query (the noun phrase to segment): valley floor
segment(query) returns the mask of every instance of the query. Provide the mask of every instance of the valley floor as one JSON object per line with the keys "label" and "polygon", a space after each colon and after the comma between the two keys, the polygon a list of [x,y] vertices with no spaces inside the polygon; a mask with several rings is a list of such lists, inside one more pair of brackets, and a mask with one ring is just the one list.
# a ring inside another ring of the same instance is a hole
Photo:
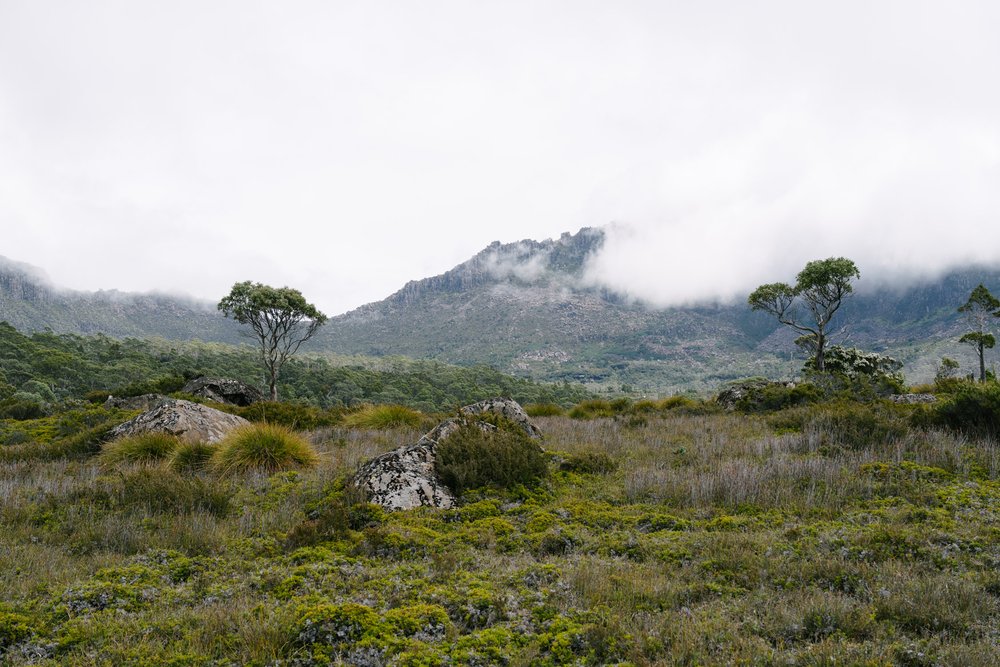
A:
{"label": "valley floor", "polygon": [[312,471],[221,478],[173,473],[158,467],[100,468],[94,458],[6,456],[0,464],[0,654],[5,665],[167,665],[710,665],[745,664],[1000,665],[1000,457],[996,444],[907,426],[905,416],[888,405],[845,416],[821,405],[760,417],[719,414],[634,415],[612,419],[539,418],[552,475],[540,488],[468,494],[458,509],[385,513],[345,491],[343,481],[362,461],[419,437],[419,430],[324,429],[310,433],[323,462]]}

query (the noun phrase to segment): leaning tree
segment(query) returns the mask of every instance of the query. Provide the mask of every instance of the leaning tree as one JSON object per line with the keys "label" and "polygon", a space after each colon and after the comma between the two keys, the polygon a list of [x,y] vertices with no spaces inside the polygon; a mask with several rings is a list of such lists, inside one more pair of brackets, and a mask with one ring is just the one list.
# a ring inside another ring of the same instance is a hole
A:
{"label": "leaning tree", "polygon": [[224,315],[250,327],[251,335],[256,338],[259,348],[260,358],[268,375],[270,401],[277,401],[277,379],[282,365],[329,319],[313,305],[307,302],[299,291],[288,287],[276,288],[261,284],[245,281],[234,285],[230,293],[219,302],[218,308]]}
{"label": "leaning tree", "polygon": [[[775,283],[760,285],[747,299],[752,310],[768,312],[779,321],[804,335],[799,339],[814,350],[816,371],[825,372],[825,353],[831,320],[840,308],[845,298],[853,292],[852,280],[860,278],[860,273],[854,261],[841,257],[808,262],[797,276],[795,284]],[[806,313],[801,312],[804,306]]]}
{"label": "leaning tree", "polygon": [[957,310],[964,314],[973,330],[965,334],[960,338],[958,342],[970,344],[976,348],[978,355],[980,371],[980,382],[986,382],[986,374],[984,354],[986,349],[992,349],[996,342],[994,335],[987,330],[989,320],[995,317],[1000,317],[1000,300],[994,297],[983,284],[979,284],[972,292],[967,302]]}

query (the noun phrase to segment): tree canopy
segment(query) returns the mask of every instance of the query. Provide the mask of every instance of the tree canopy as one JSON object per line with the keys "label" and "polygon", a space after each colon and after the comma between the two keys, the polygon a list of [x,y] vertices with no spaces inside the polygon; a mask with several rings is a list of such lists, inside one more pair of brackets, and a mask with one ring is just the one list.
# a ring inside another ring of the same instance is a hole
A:
{"label": "tree canopy", "polygon": [[276,288],[258,283],[246,281],[234,285],[230,293],[219,302],[218,309],[241,324],[249,326],[259,345],[260,358],[268,375],[270,400],[277,400],[277,379],[281,368],[290,356],[329,319],[312,304],[308,303],[299,291],[288,287]]}
{"label": "tree canopy", "polygon": [[[799,340],[815,351],[815,368],[822,373],[825,369],[825,351],[831,320],[840,308],[845,298],[853,292],[852,280],[860,278],[860,273],[854,261],[841,257],[810,261],[798,274],[794,285],[779,282],[762,285],[749,295],[748,302],[752,310],[766,312],[776,317],[778,321],[805,335]],[[803,315],[802,306],[808,312]]]}
{"label": "tree canopy", "polygon": [[967,302],[958,308],[958,312],[963,313],[974,330],[964,334],[958,342],[970,344],[977,349],[980,370],[980,381],[984,383],[986,379],[985,358],[985,350],[994,348],[996,341],[994,335],[987,330],[989,320],[995,317],[1000,317],[1000,300],[993,296],[981,282],[977,287],[973,289]]}

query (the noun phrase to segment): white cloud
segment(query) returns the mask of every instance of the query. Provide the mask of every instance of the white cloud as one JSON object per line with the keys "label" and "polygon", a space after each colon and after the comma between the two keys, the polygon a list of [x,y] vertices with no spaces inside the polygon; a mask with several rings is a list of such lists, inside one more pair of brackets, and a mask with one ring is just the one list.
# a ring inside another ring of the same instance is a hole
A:
{"label": "white cloud", "polygon": [[615,232],[593,271],[594,278],[659,304],[738,295],[761,281],[788,279],[808,259],[844,254],[857,260],[865,278],[934,271],[953,263],[1000,260],[998,190],[1000,159],[1000,88],[994,85],[1000,50],[992,30],[1000,21],[1000,6],[987,1],[951,2],[626,2],[190,2],[7,0],[0,5],[0,254],[43,266],[58,283],[80,288],[174,289],[217,300],[238,279],[291,284],[331,314],[385,296],[408,280],[445,271],[495,240],[540,239],[617,220],[634,232]]}

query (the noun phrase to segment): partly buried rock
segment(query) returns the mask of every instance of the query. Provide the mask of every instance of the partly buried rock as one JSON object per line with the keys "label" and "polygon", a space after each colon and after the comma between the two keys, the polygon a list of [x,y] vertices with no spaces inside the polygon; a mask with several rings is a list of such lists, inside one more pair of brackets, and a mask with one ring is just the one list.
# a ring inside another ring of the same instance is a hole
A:
{"label": "partly buried rock", "polygon": [[923,404],[937,402],[937,397],[933,394],[901,394],[888,396],[892,402],[900,404]]}
{"label": "partly buried rock", "polygon": [[109,438],[113,439],[153,432],[163,432],[178,436],[182,441],[213,443],[220,440],[232,429],[250,423],[243,418],[188,401],[176,399],[164,399],[159,405],[116,427],[109,434]]}
{"label": "partly buried rock", "polygon": [[445,420],[412,445],[404,446],[375,458],[363,465],[354,478],[354,484],[364,491],[371,502],[390,510],[403,510],[423,506],[449,508],[455,505],[455,496],[442,482],[436,470],[436,445],[464,425],[473,423],[485,430],[496,430],[496,426],[485,421],[475,419],[476,415],[493,414],[501,416],[524,429],[531,437],[539,438],[541,433],[528,417],[519,404],[509,399],[497,398],[479,402],[462,408],[458,417]]}
{"label": "partly buried rock", "polygon": [[201,397],[216,402],[241,406],[245,406],[264,400],[264,395],[258,389],[239,380],[227,378],[214,378],[202,376],[191,380],[182,388],[182,392]]}
{"label": "partly buried rock", "polygon": [[109,395],[108,399],[104,402],[103,407],[108,408],[116,408],[128,410],[150,410],[171,399],[160,394],[145,394],[143,395],[119,398]]}

